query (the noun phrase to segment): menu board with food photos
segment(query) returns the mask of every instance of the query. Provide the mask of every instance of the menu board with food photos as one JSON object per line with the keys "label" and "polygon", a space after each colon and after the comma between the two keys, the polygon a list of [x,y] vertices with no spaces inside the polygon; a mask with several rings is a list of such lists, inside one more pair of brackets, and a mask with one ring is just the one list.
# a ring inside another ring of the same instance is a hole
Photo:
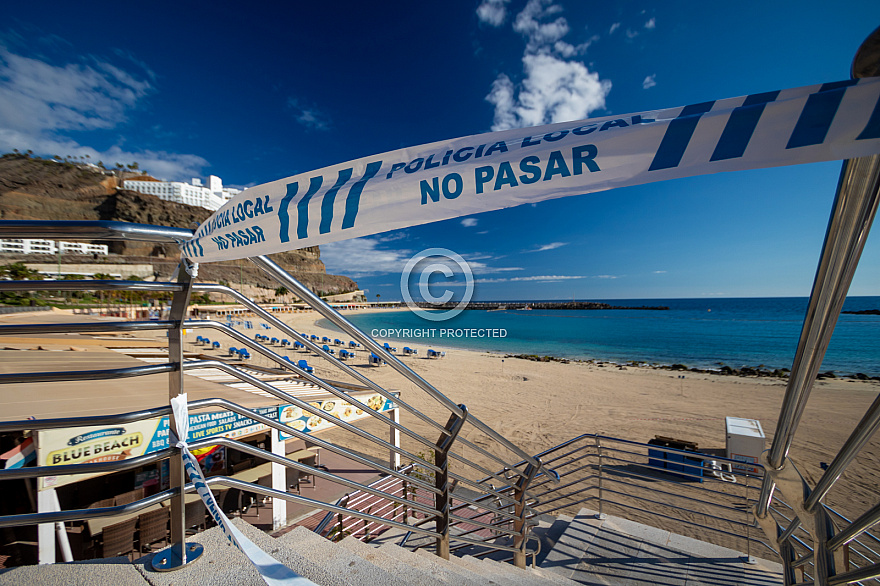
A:
{"label": "menu board with food photos", "polygon": [[[279,407],[278,420],[299,432],[312,433],[324,430],[336,425],[325,418],[292,405]],[[341,399],[335,398],[321,401],[310,402],[309,404],[327,414],[347,422],[358,420],[370,416],[363,409]],[[385,412],[396,408],[397,406],[394,402],[378,394],[366,396],[359,396],[358,400],[374,411]],[[279,435],[282,440],[289,439],[294,436],[279,431]]]}

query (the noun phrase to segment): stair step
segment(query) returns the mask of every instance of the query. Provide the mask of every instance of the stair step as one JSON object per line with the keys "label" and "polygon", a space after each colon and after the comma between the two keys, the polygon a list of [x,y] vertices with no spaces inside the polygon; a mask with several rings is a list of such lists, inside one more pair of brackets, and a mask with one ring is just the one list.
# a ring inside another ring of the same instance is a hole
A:
{"label": "stair step", "polygon": [[542,568],[551,570],[578,582],[613,586],[662,582],[670,585],[701,584],[705,582],[759,586],[774,583],[781,583],[782,573],[780,564],[759,558],[754,565],[746,564],[743,553],[614,516],[599,520],[593,510],[581,509],[543,561]]}
{"label": "stair step", "polygon": [[[133,561],[134,566],[151,586],[167,586],[205,583],[207,576],[222,576],[225,583],[246,586],[256,586],[265,585],[258,572],[243,553],[232,545],[218,526],[186,539],[188,543],[197,543],[203,546],[204,552],[200,558],[187,566],[172,572],[157,572],[152,569],[151,561],[156,554],[149,554]],[[110,580],[102,583],[115,584],[115,580]]]}
{"label": "stair step", "polygon": [[23,566],[0,570],[0,586],[18,586],[26,584],[63,584],[67,586],[91,586],[95,584],[110,584],[122,586],[145,586],[148,582],[126,557],[119,557],[54,564]]}
{"label": "stair step", "polygon": [[245,534],[274,557],[304,576],[323,586],[347,584],[376,583],[382,582],[395,586],[402,586],[402,582],[367,561],[336,545],[303,527],[298,527],[281,537],[274,539],[254,527],[245,528],[238,521],[234,521]]}
{"label": "stair step", "polygon": [[460,559],[455,556],[451,556],[448,562],[439,558],[432,553],[424,549],[415,551],[415,555],[423,558],[435,560],[445,568],[467,579],[469,583],[480,585],[493,585],[497,583],[487,578],[483,575],[467,567],[467,565],[460,563]]}
{"label": "stair step", "polygon": [[[241,519],[232,519],[233,524],[258,547],[297,573],[322,586],[339,586],[352,583],[349,580],[335,573],[331,568],[298,547],[295,539],[284,541],[280,538],[276,539],[272,537]],[[305,531],[308,535],[323,539],[311,532],[303,528],[297,528]]]}
{"label": "stair step", "polygon": [[400,557],[395,556],[387,551],[360,541],[353,536],[349,536],[337,545],[348,550],[375,565],[410,584],[417,584],[425,586],[441,586],[445,583],[431,574],[409,564]]}
{"label": "stair step", "polygon": [[[552,549],[543,560],[541,567],[561,575],[571,580],[577,568],[604,521],[597,519],[595,513],[586,508],[582,510],[572,519]],[[597,578],[597,583],[604,584],[609,582]]]}
{"label": "stair step", "polygon": [[450,584],[466,586],[474,586],[483,582],[471,580],[468,576],[468,572],[463,572],[456,566],[450,564],[426,551],[427,555],[414,553],[396,545],[388,543],[382,545],[378,549],[401,560],[410,566],[418,568],[436,578],[445,584]]}
{"label": "stair step", "polygon": [[511,563],[505,562],[501,562],[488,559],[481,559],[473,558],[487,568],[493,578],[500,583],[509,584],[512,586],[526,586],[545,582],[524,569],[518,568]]}
{"label": "stair step", "polygon": [[557,584],[561,586],[579,586],[579,583],[572,580],[552,571],[539,567],[529,567],[528,571],[539,576],[549,584]]}

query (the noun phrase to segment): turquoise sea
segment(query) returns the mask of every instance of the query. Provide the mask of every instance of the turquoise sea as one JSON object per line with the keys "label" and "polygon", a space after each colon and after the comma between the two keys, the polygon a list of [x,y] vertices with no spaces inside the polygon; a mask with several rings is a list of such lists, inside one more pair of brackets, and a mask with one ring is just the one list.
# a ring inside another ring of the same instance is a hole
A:
{"label": "turquoise sea", "polygon": [[[346,313],[347,317],[366,333],[421,349],[421,353],[434,346],[621,362],[636,361],[661,364],[679,363],[698,368],[742,367],[791,368],[808,302],[807,298],[702,298],[698,299],[658,299],[594,300],[620,306],[669,306],[669,311],[635,310],[605,310],[571,311],[564,310],[498,311],[466,310],[451,320],[440,322],[428,321],[407,310],[369,313]],[[870,376],[880,376],[880,316],[843,314],[839,319],[822,367],[838,374],[864,373]],[[880,297],[849,297],[843,310],[880,309]]]}

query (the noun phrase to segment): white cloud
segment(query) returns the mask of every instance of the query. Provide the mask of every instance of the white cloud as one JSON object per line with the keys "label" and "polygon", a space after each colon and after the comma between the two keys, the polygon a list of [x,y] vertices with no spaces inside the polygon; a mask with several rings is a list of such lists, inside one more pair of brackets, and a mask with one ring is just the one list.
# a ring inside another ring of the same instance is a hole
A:
{"label": "white cloud", "polygon": [[506,18],[506,6],[510,0],[483,0],[476,10],[478,18],[482,22],[495,27],[501,26],[504,22]]}
{"label": "white cloud", "polygon": [[495,106],[492,131],[586,118],[593,110],[604,108],[605,99],[611,87],[610,81],[600,80],[598,74],[590,72],[584,63],[570,59],[583,53],[598,36],[576,46],[563,40],[570,30],[567,20],[561,16],[554,17],[563,9],[547,0],[530,0],[524,9],[515,18],[513,29],[526,37],[526,46],[522,60],[524,79],[517,87],[507,74],[502,73],[497,76],[486,99]]}
{"label": "white cloud", "polygon": [[569,244],[564,242],[554,242],[547,244],[541,245],[534,249],[525,252],[539,252],[553,250]]}
{"label": "white cloud", "polygon": [[[57,65],[13,53],[7,46],[0,45],[0,151],[31,150],[40,155],[85,156],[111,167],[117,163],[129,164],[136,161],[140,167],[161,178],[181,179],[199,175],[208,162],[197,155],[173,153],[162,150],[128,151],[117,145],[103,150],[84,145],[65,134],[69,132],[107,131],[127,123],[130,115],[154,89],[149,79],[155,79],[155,74],[140,63],[144,70],[139,76],[110,63],[93,58],[86,62]],[[129,62],[135,59],[123,55]]]}
{"label": "white cloud", "polygon": [[652,18],[647,21],[644,26],[647,29],[651,30],[656,28],[656,23],[655,18],[652,17]]}
{"label": "white cloud", "polygon": [[409,237],[408,233],[405,231],[397,231],[395,232],[391,232],[376,236],[377,242],[390,242],[405,239]]}
{"label": "white cloud", "polygon": [[473,227],[477,225],[478,223],[478,219],[476,218],[465,218],[461,221],[461,225],[465,227]]}
{"label": "white cloud", "polygon": [[628,28],[626,31],[626,35],[629,40],[636,38],[639,34],[639,32]]}
{"label": "white cloud", "polygon": [[569,31],[569,26],[566,19],[560,16],[551,22],[540,22],[548,17],[561,11],[561,7],[549,4],[549,0],[530,0],[524,9],[517,16],[512,28],[527,38],[528,42],[527,51],[536,51],[560,41]]}
{"label": "white cloud", "polygon": [[668,272],[664,270],[657,270],[652,272],[654,273],[652,274],[664,274]]}
{"label": "white cloud", "polygon": [[131,75],[108,63],[95,61],[90,65],[69,64],[62,67],[12,53],[0,45],[0,128],[27,132],[40,132],[58,130],[90,130],[111,128],[125,121],[126,111],[131,108],[152,89],[148,81],[139,81]]}
{"label": "white cloud", "polygon": [[387,250],[378,248],[380,241],[376,238],[363,237],[321,245],[321,258],[329,272],[348,275],[354,277],[400,272],[414,252],[407,250]]}
{"label": "white cloud", "polygon": [[315,130],[329,130],[331,126],[329,116],[312,106],[304,105],[296,98],[289,98],[287,104],[293,112],[294,117],[297,122],[306,127]]}
{"label": "white cloud", "polygon": [[491,283],[514,282],[556,282],[568,280],[574,280],[587,278],[586,276],[570,275],[541,275],[537,276],[502,278],[476,279],[474,283]]}
{"label": "white cloud", "polygon": [[657,85],[656,82],[656,74],[648,76],[643,80],[643,89],[648,89],[653,87]]}
{"label": "white cloud", "polygon": [[619,27],[620,29],[621,23],[617,22],[612,24],[609,30],[609,34],[613,34]]}

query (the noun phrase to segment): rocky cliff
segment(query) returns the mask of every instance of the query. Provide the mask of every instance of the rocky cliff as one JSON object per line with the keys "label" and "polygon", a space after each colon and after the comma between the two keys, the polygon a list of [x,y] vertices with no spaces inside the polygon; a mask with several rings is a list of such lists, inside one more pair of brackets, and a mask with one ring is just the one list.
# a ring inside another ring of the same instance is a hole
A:
{"label": "rocky cliff", "polygon": [[[207,209],[161,200],[156,196],[119,189],[119,182],[136,174],[106,171],[91,165],[52,161],[16,154],[0,156],[0,220],[110,220],[188,228],[194,223],[200,223],[212,213]],[[357,284],[348,277],[327,274],[317,246],[271,255],[272,259],[310,288],[321,293],[337,293],[357,290]],[[134,242],[101,242],[109,246],[111,255],[103,260],[114,263],[153,263],[161,278],[171,275],[180,252],[173,246]],[[277,285],[245,260],[201,265],[200,270],[201,281],[243,282],[274,289]],[[70,262],[82,260],[71,256]],[[19,260],[7,258],[3,263]]]}

